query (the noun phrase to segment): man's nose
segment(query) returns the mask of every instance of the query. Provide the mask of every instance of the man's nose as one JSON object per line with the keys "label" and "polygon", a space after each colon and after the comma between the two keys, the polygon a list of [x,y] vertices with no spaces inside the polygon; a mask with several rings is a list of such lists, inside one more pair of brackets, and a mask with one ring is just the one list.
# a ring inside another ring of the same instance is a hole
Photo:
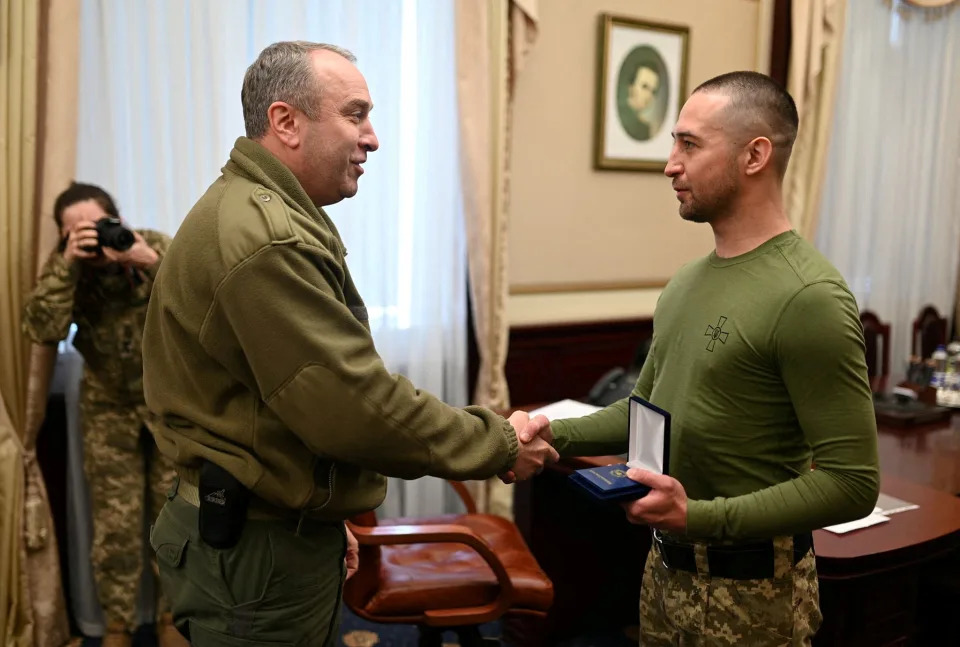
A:
{"label": "man's nose", "polygon": [[360,142],[360,146],[369,152],[376,151],[379,147],[379,142],[371,122],[368,121],[366,130],[361,135]]}
{"label": "man's nose", "polygon": [[675,159],[672,152],[664,169],[664,174],[668,177],[672,178],[682,173],[682,167],[680,163]]}

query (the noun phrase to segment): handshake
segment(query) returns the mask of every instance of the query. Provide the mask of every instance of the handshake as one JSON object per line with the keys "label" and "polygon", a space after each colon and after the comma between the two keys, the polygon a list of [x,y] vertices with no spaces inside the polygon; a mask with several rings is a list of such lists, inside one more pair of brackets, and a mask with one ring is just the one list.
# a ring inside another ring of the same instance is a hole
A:
{"label": "handshake", "polygon": [[508,484],[528,479],[542,472],[545,466],[559,461],[559,453],[552,447],[553,437],[549,421],[544,415],[537,415],[531,419],[528,413],[521,411],[517,411],[510,416],[508,420],[513,426],[517,436],[518,444],[518,453],[516,461],[510,470],[498,475],[503,482]]}

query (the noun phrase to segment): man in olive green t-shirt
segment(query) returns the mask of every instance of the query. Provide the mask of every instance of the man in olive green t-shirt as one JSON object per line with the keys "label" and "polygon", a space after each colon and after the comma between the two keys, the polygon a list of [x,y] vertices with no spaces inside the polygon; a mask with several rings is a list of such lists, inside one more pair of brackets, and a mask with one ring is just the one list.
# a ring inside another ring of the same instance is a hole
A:
{"label": "man in olive green t-shirt", "polygon": [[[647,496],[624,506],[631,521],[655,528],[653,548],[646,562],[641,595],[641,645],[808,645],[821,622],[811,531],[819,527],[866,516],[877,502],[879,482],[876,430],[857,304],[837,270],[792,229],[782,207],[782,181],[799,124],[791,96],[764,74],[737,71],[709,80],[696,89],[682,109],[674,133],[675,143],[664,173],[672,179],[684,220],[709,223],[715,235],[715,252],[682,268],[664,290],[655,311],[653,345],[633,393],[672,414],[669,476],[633,469],[628,476],[653,488]],[[585,418],[553,422],[554,444],[562,456],[620,453],[627,448],[628,401],[624,400]]]}

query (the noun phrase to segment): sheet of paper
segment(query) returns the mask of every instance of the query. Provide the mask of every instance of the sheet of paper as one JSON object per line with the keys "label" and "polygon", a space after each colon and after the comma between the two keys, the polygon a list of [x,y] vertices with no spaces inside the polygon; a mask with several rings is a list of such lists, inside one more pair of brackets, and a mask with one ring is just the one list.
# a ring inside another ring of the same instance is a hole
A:
{"label": "sheet of paper", "polygon": [[889,522],[889,518],[879,513],[879,508],[875,508],[873,513],[865,517],[860,519],[831,526],[826,527],[823,529],[837,534],[844,534],[851,531],[865,528],[882,523]]}
{"label": "sheet of paper", "polygon": [[889,516],[889,515],[916,509],[919,509],[918,505],[894,497],[886,494],[881,493],[879,497],[876,505],[881,514]]}
{"label": "sheet of paper", "polygon": [[566,418],[576,418],[591,414],[603,408],[587,404],[577,401],[569,399],[565,399],[528,412],[532,416],[540,414],[545,415],[550,421]]}

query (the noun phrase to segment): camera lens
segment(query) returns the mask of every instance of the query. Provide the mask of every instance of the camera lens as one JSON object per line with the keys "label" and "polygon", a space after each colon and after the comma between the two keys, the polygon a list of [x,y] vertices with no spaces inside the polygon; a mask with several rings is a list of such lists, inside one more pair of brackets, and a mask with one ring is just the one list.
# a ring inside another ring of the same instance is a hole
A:
{"label": "camera lens", "polygon": [[118,218],[108,218],[99,219],[96,224],[96,229],[98,236],[99,245],[121,251],[125,251],[131,247],[135,241],[135,238],[132,231],[124,227]]}

